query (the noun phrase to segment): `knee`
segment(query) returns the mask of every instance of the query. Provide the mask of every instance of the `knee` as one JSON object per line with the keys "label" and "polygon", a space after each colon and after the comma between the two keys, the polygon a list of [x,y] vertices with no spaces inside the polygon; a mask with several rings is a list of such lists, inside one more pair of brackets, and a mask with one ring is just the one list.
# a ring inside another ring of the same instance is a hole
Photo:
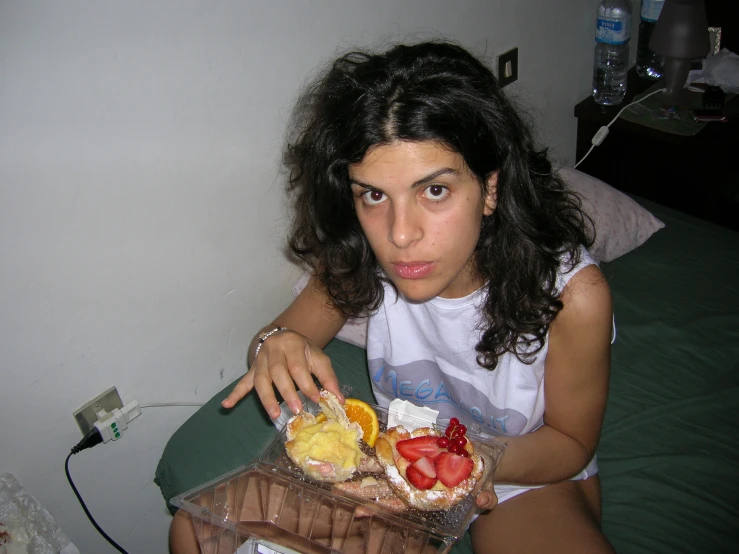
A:
{"label": "knee", "polygon": [[192,521],[190,514],[182,510],[178,510],[175,514],[170,526],[169,541],[170,550],[171,554],[200,554],[200,550]]}

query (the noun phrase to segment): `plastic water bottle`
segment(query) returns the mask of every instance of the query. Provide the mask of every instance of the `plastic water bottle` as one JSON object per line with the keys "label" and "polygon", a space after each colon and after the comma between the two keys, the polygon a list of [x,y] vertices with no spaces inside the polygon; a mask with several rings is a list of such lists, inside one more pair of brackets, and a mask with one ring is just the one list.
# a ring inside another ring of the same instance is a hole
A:
{"label": "plastic water bottle", "polygon": [[662,77],[664,64],[664,57],[656,54],[651,51],[649,47],[649,41],[657,20],[661,12],[665,0],[642,0],[640,17],[641,19],[638,38],[636,64],[637,73],[641,78],[653,80],[657,80]]}
{"label": "plastic water bottle", "polygon": [[596,103],[603,105],[616,105],[622,102],[626,92],[626,88],[629,54],[629,42],[631,34],[632,6],[630,0],[602,0],[597,9],[593,79],[593,96]]}

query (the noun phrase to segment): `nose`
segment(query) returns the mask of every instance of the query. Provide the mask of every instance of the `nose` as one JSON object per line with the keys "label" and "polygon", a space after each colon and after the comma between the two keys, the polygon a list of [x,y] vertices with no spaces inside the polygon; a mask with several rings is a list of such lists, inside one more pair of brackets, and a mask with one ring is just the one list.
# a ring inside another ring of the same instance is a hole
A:
{"label": "nose", "polygon": [[423,237],[422,218],[413,205],[394,204],[390,213],[389,232],[388,240],[398,248],[407,248]]}

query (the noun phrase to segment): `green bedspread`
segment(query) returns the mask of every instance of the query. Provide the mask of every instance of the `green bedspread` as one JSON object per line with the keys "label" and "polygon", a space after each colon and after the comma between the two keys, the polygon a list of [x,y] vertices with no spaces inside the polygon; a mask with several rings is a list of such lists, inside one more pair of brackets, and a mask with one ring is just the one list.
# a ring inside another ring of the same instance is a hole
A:
{"label": "green bedspread", "polygon": [[[667,226],[635,251],[602,266],[613,292],[618,336],[613,348],[611,385],[602,438],[598,453],[604,500],[603,529],[618,553],[684,552],[689,553],[734,552],[739,544],[739,487],[736,483],[739,453],[739,234],[643,201]],[[166,500],[252,460],[275,433],[253,394],[228,413],[219,407],[231,384],[197,412],[169,439],[154,478]],[[335,340],[326,349],[342,382],[351,385],[356,396],[372,401],[363,350]],[[471,552],[468,537],[454,548],[456,554]]]}
{"label": "green bedspread", "polygon": [[667,226],[655,234],[644,246],[602,267],[612,287],[618,337],[613,347],[610,394],[599,452],[599,462],[604,496],[603,529],[619,553],[672,552],[699,553],[735,552],[739,543],[739,487],[737,480],[739,461],[739,234],[645,203]]}

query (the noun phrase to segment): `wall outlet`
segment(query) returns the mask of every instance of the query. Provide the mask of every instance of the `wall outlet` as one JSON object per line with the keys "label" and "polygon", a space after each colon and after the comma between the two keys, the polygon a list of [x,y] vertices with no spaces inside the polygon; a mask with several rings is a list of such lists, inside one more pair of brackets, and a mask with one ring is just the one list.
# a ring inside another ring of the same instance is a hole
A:
{"label": "wall outlet", "polygon": [[103,410],[107,412],[111,412],[115,409],[120,409],[124,407],[116,387],[111,387],[77,409],[72,413],[83,435],[87,434],[98,420],[97,413]]}
{"label": "wall outlet", "polygon": [[501,88],[506,86],[514,82],[518,79],[518,48],[516,47],[497,57],[498,63],[498,83]]}

